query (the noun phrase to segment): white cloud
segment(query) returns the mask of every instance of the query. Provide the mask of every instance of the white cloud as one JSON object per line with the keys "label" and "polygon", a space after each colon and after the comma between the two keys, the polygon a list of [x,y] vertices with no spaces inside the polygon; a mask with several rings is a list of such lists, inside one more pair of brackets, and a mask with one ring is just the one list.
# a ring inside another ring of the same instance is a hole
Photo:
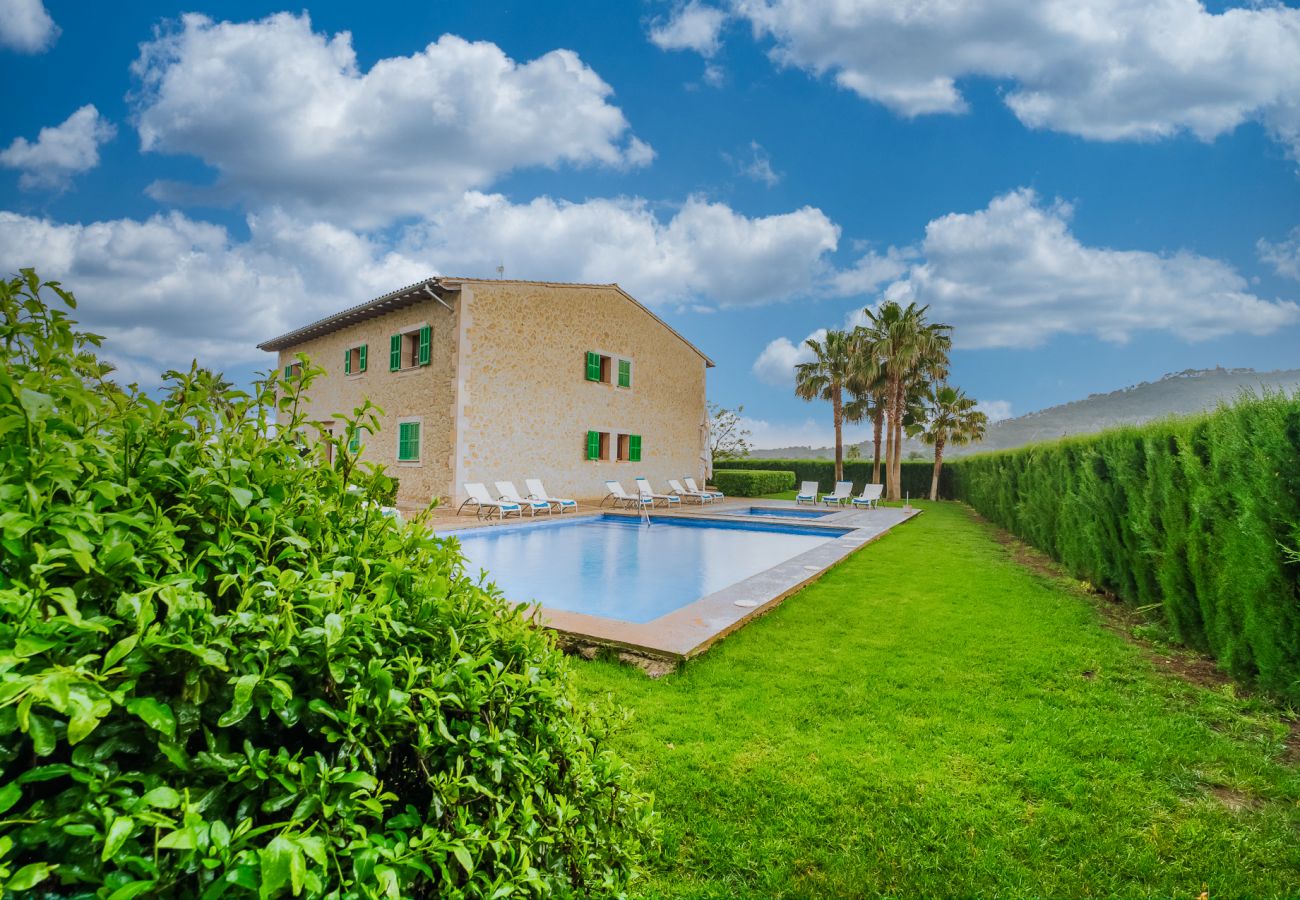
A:
{"label": "white cloud", "polygon": [[104,355],[119,365],[125,378],[154,379],[166,368],[187,366],[193,358],[220,370],[231,365],[267,359],[254,345],[306,322],[431,274],[426,265],[385,249],[364,238],[330,225],[304,225],[276,212],[249,219],[250,239],[237,242],[222,226],[196,221],[175,212],[141,221],[122,219],[86,224],[66,224],[0,211],[0,271],[11,272],[32,265],[42,277],[61,281],[79,297],[78,318],[83,327],[106,336]]}
{"label": "white cloud", "polygon": [[692,50],[709,58],[719,49],[719,36],[727,14],[722,10],[691,0],[674,9],[667,21],[656,21],[647,35],[652,43],[664,50]]}
{"label": "white cloud", "polygon": [[[800,422],[773,422],[761,419],[742,417],[740,424],[751,432],[751,443],[757,449],[769,449],[806,446],[816,449],[834,446],[834,431],[829,406],[825,406],[824,421],[808,418]],[[871,426],[867,424],[846,424],[842,426],[842,438],[844,446],[871,440],[872,435]]]}
{"label": "white cloud", "polygon": [[977,402],[975,409],[985,414],[990,422],[996,422],[1010,418],[1013,416],[1011,402],[1006,400],[986,400]]}
{"label": "white cloud", "polygon": [[796,345],[786,337],[779,337],[770,342],[758,356],[752,366],[752,372],[761,381],[778,387],[793,387],[796,366],[813,360],[813,353],[806,343],[807,339],[823,340],[827,332],[825,328],[814,331]]}
{"label": "white cloud", "polygon": [[[912,248],[901,249],[890,246],[883,255],[870,251],[861,256],[851,268],[837,271],[830,281],[834,291],[841,295],[869,294],[874,292],[882,285],[903,275],[908,270],[908,261],[916,255]],[[862,324],[864,320],[859,309],[856,317],[850,316],[849,327]]]}
{"label": "white cloud", "polygon": [[180,25],[143,44],[133,70],[142,85],[134,100],[143,150],[197,156],[218,171],[215,187],[157,182],[150,192],[161,200],[245,201],[255,206],[279,206],[302,218],[329,218],[356,227],[372,227],[405,217],[418,217],[468,189],[485,187],[509,171],[531,166],[592,165],[628,167],[646,164],[654,155],[649,145],[631,135],[623,112],[608,101],[613,90],[571,50],[556,50],[519,64],[490,42],[470,42],[449,34],[410,56],[386,58],[361,72],[347,31],[331,37],[314,31],[307,15],[280,14],[253,23],[219,23],[195,13],[182,17]]}
{"label": "white cloud", "polygon": [[772,168],[770,156],[764,148],[756,141],[751,141],[748,149],[748,156],[734,156],[724,152],[721,157],[740,175],[763,184],[769,187],[775,186],[781,179],[781,175]]}
{"label": "white cloud", "polygon": [[503,263],[509,277],[590,282],[617,282],[640,299],[651,304],[691,304],[701,301],[726,307],[757,305],[811,295],[829,268],[824,256],[836,248],[840,229],[818,209],[806,207],[784,214],[750,218],[723,204],[692,196],[665,222],[640,198],[594,199],[575,204],[545,197],[515,205],[502,196],[470,193],[461,203],[433,211],[428,221],[412,228],[401,245],[405,253],[436,261],[444,272],[487,276]]}
{"label": "white cloud", "polygon": [[1124,342],[1140,331],[1165,331],[1192,342],[1234,333],[1265,334],[1300,320],[1300,308],[1294,302],[1266,300],[1249,293],[1246,279],[1225,262],[1181,251],[1167,254],[1086,246],[1068,230],[1073,208],[1061,201],[1043,205],[1032,190],[1020,189],[995,198],[985,209],[970,213],[953,213],[929,222],[920,250],[924,261],[912,265],[906,276],[886,287],[885,297],[930,304],[934,319],[954,324],[954,340],[959,347],[1033,347],[1060,333],[1090,335],[1112,342]]}
{"label": "white cloud", "polygon": [[41,0],[0,0],[0,46],[26,53],[39,53],[49,48],[61,32],[45,9]]}
{"label": "white cloud", "polygon": [[895,0],[732,0],[732,13],[749,20],[755,33],[773,38],[772,58],[782,64],[833,77],[838,85],[908,116],[965,111],[959,81],[978,76],[1007,84],[1004,101],[1024,124],[1099,140],[1156,139],[1186,131],[1207,141],[1249,120],[1260,120],[1297,155],[1300,148],[1300,10],[1268,2],[1212,14],[1197,0],[948,0],[931,3],[900,3]]}
{"label": "white cloud", "polygon": [[1290,278],[1300,280],[1300,226],[1291,230],[1286,239],[1274,244],[1261,238],[1256,245],[1261,260],[1271,265],[1278,274]]}
{"label": "white cloud", "polygon": [[69,185],[72,177],[99,165],[99,146],[113,138],[116,128],[101,116],[95,106],[88,104],[78,109],[60,125],[42,128],[34,144],[23,137],[16,138],[7,149],[0,151],[0,166],[21,170],[19,185],[25,189],[51,188],[64,189]]}

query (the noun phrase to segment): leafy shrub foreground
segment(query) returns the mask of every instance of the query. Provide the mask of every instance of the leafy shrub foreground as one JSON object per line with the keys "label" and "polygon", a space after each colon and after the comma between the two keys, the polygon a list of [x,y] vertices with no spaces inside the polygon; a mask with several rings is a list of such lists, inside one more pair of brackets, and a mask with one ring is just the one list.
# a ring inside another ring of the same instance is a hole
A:
{"label": "leafy shrub foreground", "polygon": [[[649,806],[621,761],[602,745],[609,719],[578,706],[565,660],[518,612],[468,578],[454,546],[381,517],[371,501],[392,488],[383,472],[358,466],[341,439],[334,440],[335,467],[324,465],[294,437],[305,423],[297,400],[317,369],[288,384],[262,383],[253,398],[216,388],[200,371],[177,375],[161,403],[112,387],[90,349],[98,339],[75,332],[66,312],[45,306],[34,273],[1,286],[0,483],[0,894],[71,897],[472,897],[608,895],[623,890],[652,838]],[[363,407],[348,424],[373,430],[375,411]],[[267,421],[278,409],[281,435]]]}
{"label": "leafy shrub foreground", "polygon": [[730,496],[753,497],[792,490],[795,486],[795,477],[793,472],[772,470],[748,470],[718,469],[712,474],[711,483],[720,491]]}
{"label": "leafy shrub foreground", "polygon": [[1175,636],[1184,643],[1213,654],[1229,673],[1296,700],[1300,698],[1300,556],[1287,551],[1300,547],[1300,397],[1276,395],[1245,399],[1207,415],[1168,420],[1014,450],[966,457],[945,468],[953,493],[989,519],[1052,555],[1076,574],[1138,606],[1159,607]]}

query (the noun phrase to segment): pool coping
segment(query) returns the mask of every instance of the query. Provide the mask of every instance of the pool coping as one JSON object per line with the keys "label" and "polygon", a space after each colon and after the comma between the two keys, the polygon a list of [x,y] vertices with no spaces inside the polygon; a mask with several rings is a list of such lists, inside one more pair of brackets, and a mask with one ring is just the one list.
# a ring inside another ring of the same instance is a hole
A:
{"label": "pool coping", "polygon": [[[723,509],[756,506],[750,498],[735,498],[740,501],[670,509],[658,508],[651,513],[653,519],[715,520],[733,525],[747,521],[790,526],[797,520],[800,528],[833,530],[838,536],[761,572],[712,593],[650,621],[638,623],[533,605],[530,613],[536,623],[556,632],[563,643],[575,648],[606,647],[676,664],[696,656],[750,621],[764,615],[854,553],[922,512],[915,508],[880,507],[872,510],[844,509],[819,519],[793,519],[786,517],[724,515]],[[606,514],[638,519],[638,512],[605,509],[593,512],[563,516],[566,521]],[[760,505],[776,508],[796,508],[793,501],[764,500]],[[438,529],[438,536],[453,536],[458,529]]]}

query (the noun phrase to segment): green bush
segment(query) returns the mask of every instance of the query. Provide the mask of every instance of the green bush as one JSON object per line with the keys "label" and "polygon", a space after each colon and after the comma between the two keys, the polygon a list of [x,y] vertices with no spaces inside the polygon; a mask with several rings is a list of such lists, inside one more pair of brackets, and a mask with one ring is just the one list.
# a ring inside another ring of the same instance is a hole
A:
{"label": "green bush", "polygon": [[[350,897],[396,898],[609,895],[623,891],[653,837],[649,805],[604,741],[611,719],[578,704],[567,663],[546,633],[469,576],[453,542],[383,518],[372,502],[393,487],[383,470],[358,465],[342,439],[334,439],[335,467],[316,448],[304,453],[299,430],[332,440],[299,412],[302,392],[319,373],[303,356],[303,375],[283,384],[274,375],[250,396],[215,386],[201,370],[173,374],[163,401],[113,387],[93,355],[94,336],[75,333],[66,312],[45,306],[34,273],[0,286],[4,364],[0,377],[0,784],[0,894],[89,898]],[[367,404],[348,424],[374,430],[378,416]]]}
{"label": "green bush", "polygon": [[1294,699],[1300,699],[1300,562],[1286,551],[1300,546],[1300,396],[1271,395],[1261,398],[1248,397],[1207,415],[1163,421],[1009,451],[971,456],[944,466],[952,493],[987,517],[1065,564],[1073,573],[1137,605],[1161,610],[1173,634],[1185,644],[1212,653],[1231,674]]}
{"label": "green bush", "polygon": [[[817,480],[819,491],[830,493],[834,487],[834,461],[826,459],[747,459],[718,460],[717,465],[727,470],[752,469],[775,469],[792,471],[795,475],[796,486],[807,480]],[[913,499],[928,497],[933,469],[932,461],[904,461],[900,463],[902,478],[902,490]],[[872,459],[848,460],[843,461],[844,479],[853,481],[856,492],[860,492],[864,485],[872,482]],[[940,496],[947,498],[951,477],[948,473],[949,462],[941,469]],[[883,460],[880,480],[884,480]]]}
{"label": "green bush", "polygon": [[743,470],[721,469],[713,472],[711,483],[721,492],[729,496],[752,497],[792,490],[795,486],[795,474],[790,471],[764,470]]}

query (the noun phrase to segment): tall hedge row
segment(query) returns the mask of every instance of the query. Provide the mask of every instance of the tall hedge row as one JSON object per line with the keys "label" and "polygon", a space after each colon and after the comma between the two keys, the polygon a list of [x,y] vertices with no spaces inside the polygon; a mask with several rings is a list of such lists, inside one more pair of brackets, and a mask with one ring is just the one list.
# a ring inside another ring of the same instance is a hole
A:
{"label": "tall hedge row", "polygon": [[[786,470],[795,472],[797,485],[806,480],[817,480],[820,491],[829,492],[834,488],[834,461],[827,459],[752,459],[718,460],[715,464],[718,469],[734,470],[743,469],[776,470]],[[927,461],[902,461],[902,489],[913,498],[928,497],[933,469],[933,462]],[[872,460],[844,460],[844,479],[853,481],[857,491],[872,480]],[[945,486],[951,482],[946,462],[941,475],[941,497],[946,495]],[[882,462],[881,480],[883,484],[884,475]]]}
{"label": "tall hedge row", "polygon": [[1053,556],[1076,574],[1134,604],[1160,608],[1175,635],[1186,644],[1212,653],[1231,674],[1293,698],[1300,698],[1300,563],[1288,550],[1300,547],[1300,395],[1248,398],[1204,416],[1169,420],[1014,450],[973,456],[945,465],[946,495],[964,500],[989,519]]}
{"label": "tall hedge row", "polygon": [[791,490],[795,487],[795,475],[789,471],[760,469],[719,469],[714,471],[710,481],[718,490],[730,496],[745,497],[754,497]]}

